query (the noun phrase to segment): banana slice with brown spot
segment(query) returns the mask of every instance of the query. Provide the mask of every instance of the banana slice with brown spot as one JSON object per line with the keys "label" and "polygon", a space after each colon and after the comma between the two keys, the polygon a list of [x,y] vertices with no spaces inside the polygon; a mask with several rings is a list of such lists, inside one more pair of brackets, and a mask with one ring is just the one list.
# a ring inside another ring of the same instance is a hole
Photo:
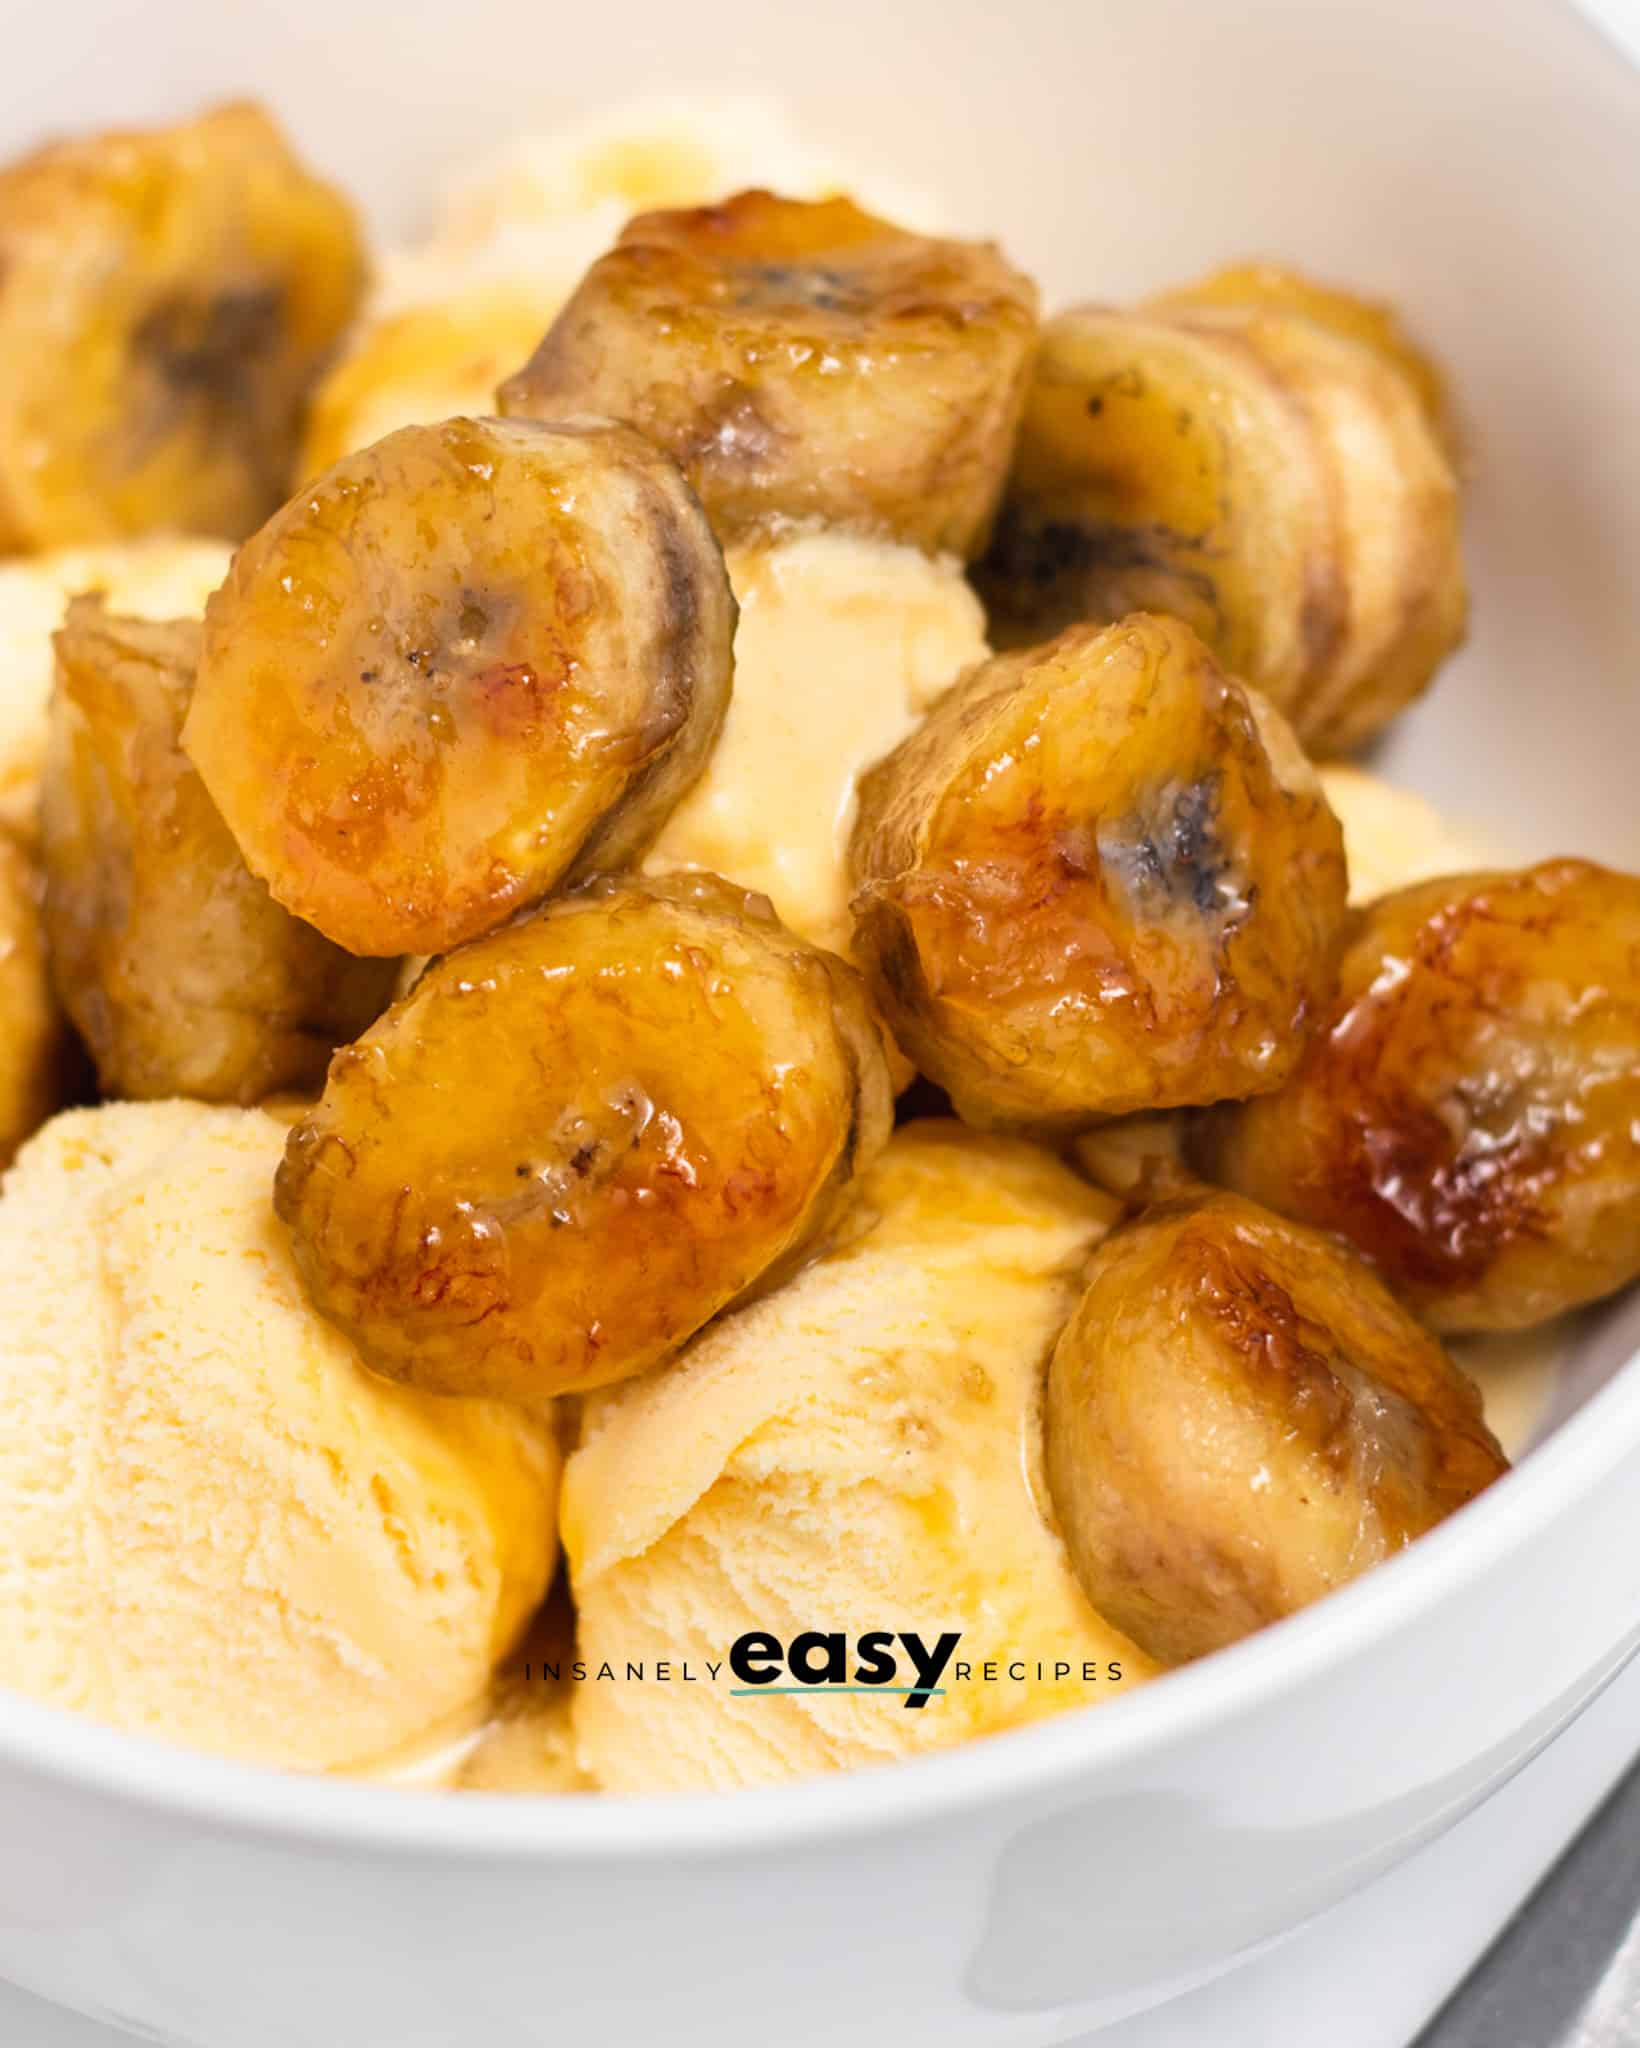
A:
{"label": "banana slice with brown spot", "polygon": [[1195,1153],[1207,1172],[1253,1198],[1353,1241],[1431,1326],[1449,1332],[1522,1329],[1609,1294],[1640,1276],[1640,878],[1566,859],[1523,871],[1475,874],[1423,883],[1382,899],[1359,917],[1343,960],[1340,991],[1289,1083],[1269,1100],[1216,1112],[1197,1133]]}
{"label": "banana slice with brown spot", "polygon": [[679,460],[727,544],[785,521],[811,521],[969,557],[985,544],[1008,465],[1036,331],[1036,289],[990,244],[933,239],[905,232],[841,199],[805,203],[751,190],[716,206],[640,215],[592,268],[527,365],[500,390],[502,412],[545,418],[588,408],[628,421]]}
{"label": "banana slice with brown spot", "polygon": [[1467,613],[1454,476],[1417,386],[1385,350],[1275,301],[1242,304],[1163,301],[1130,313],[1084,307],[1045,328],[997,538],[978,576],[996,637],[1008,645],[1039,638],[1074,620],[1109,620],[1137,607],[1170,612],[1195,627],[1227,668],[1268,695],[1313,753],[1337,754],[1361,745],[1418,695],[1463,637]]}
{"label": "banana slice with brown spot", "polygon": [[57,988],[94,1059],[104,1094],[149,1099],[173,1097],[250,1104],[281,1090],[317,1086],[335,1046],[352,1038],[386,1007],[397,963],[354,959],[279,906],[250,871],[178,739],[198,656],[200,629],[194,621],[153,623],[109,615],[99,599],[76,599],[56,639],[57,671],[41,814],[46,926]]}
{"label": "banana slice with brown spot", "polygon": [[461,419],[398,431],[326,472],[245,544],[207,610],[202,659],[183,741],[252,867],[285,906],[355,954],[433,954],[490,929],[570,876],[634,859],[705,765],[729,700],[735,608],[719,550],[699,505],[670,461],[629,430],[597,419],[563,423]]}
{"label": "banana slice with brown spot", "polygon": [[971,672],[863,782],[852,848],[857,951],[893,1034],[971,1123],[1074,1130],[1111,1116],[1242,1096],[1279,1086],[1331,993],[1346,904],[1342,838],[1312,770],[1277,713],[1221,671],[1197,638],[1177,620],[1138,614],[1111,628],[1075,627],[1047,646],[996,658]]}
{"label": "banana slice with brown spot", "polygon": [[307,390],[355,311],[366,278],[360,233],[347,201],[300,162],[275,124],[254,104],[228,104],[171,128],[101,133],[44,147],[0,172],[0,554],[170,530],[241,538],[279,504],[287,485]]}
{"label": "banana slice with brown spot", "polygon": [[1045,1458],[1054,1505],[1083,1589],[1093,1607],[1164,1663],[1193,1659],[1292,1613],[1383,1560],[1471,1499],[1508,1467],[1483,1419],[1480,1392],[1358,1259],[1332,1240],[1228,1195],[1162,1205],[1113,1235],[1092,1255],[1086,1292],[1057,1344],[1048,1373]]}
{"label": "banana slice with brown spot", "polygon": [[292,1133],[274,1196],[313,1300],[382,1372],[436,1391],[493,1394],[529,1402],[626,1378],[664,1359],[721,1308],[790,1269],[836,1220],[856,1174],[886,1142],[893,1110],[879,1035],[855,971],[782,928],[766,904],[711,875],[594,883],[433,964],[376,1026],[334,1060],[321,1103]]}

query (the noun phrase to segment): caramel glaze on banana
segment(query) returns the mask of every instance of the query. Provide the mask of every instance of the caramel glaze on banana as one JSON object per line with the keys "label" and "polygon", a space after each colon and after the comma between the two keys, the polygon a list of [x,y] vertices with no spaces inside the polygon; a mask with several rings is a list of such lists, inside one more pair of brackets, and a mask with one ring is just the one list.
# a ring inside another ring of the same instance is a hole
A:
{"label": "caramel glaze on banana", "polygon": [[1272,263],[1251,261],[1222,267],[1188,285],[1163,291],[1146,302],[1151,308],[1188,310],[1220,306],[1243,310],[1266,309],[1294,314],[1366,346],[1399,372],[1415,390],[1432,429],[1457,470],[1461,467],[1462,441],[1452,396],[1440,365],[1408,331],[1395,308]]}
{"label": "caramel glaze on banana", "polygon": [[1353,324],[1339,310],[1341,296],[1259,285],[1257,272],[1237,286],[1235,274],[1125,312],[1090,306],[1062,314],[1044,329],[996,541],[977,578],[1000,644],[1037,640],[1077,619],[1108,620],[1138,607],[1170,612],[1190,623],[1229,670],[1268,695],[1312,754],[1341,754],[1366,742],[1424,689],[1465,632],[1467,597],[1459,548],[1458,489],[1428,386],[1410,374],[1405,346],[1362,305]]}
{"label": "caramel glaze on banana", "polygon": [[356,954],[434,954],[492,928],[561,883],[635,859],[706,764],[729,701],[736,610],[716,539],[674,464],[628,429],[603,421],[457,420],[402,429],[337,464],[291,500],[240,552],[207,609],[199,674],[182,740],[252,867],[284,906]]}
{"label": "caramel glaze on banana", "polygon": [[1364,1262],[1329,1237],[1222,1194],[1161,1204],[1110,1237],[1092,1256],[1086,1293],[1056,1345],[1047,1380],[1046,1461],[1053,1502],[1081,1582],[1095,1608],[1161,1661],[1175,1664],[1225,1646],[1358,1576],[1462,1506],[1507,1468],[1484,1419],[1479,1391],[1394,1299]]}
{"label": "caramel glaze on banana", "polygon": [[1007,470],[1036,330],[1036,289],[990,245],[915,236],[861,211],[845,198],[802,203],[751,190],[716,206],[640,215],[590,271],[529,362],[498,394],[502,413],[550,419],[583,409],[627,420],[681,463],[726,545],[792,520],[833,526],[966,557],[984,547]]}
{"label": "caramel glaze on banana", "polygon": [[857,1173],[887,1140],[893,1105],[880,1034],[855,970],[781,927],[765,900],[704,874],[645,880],[609,879],[563,896],[435,963],[374,1027],[333,1061],[322,1100],[292,1132],[274,1197],[314,1303],[345,1330],[376,1369],[438,1392],[497,1395],[531,1403],[629,1377],[666,1358],[714,1313],[791,1269],[836,1221]]}
{"label": "caramel glaze on banana", "polygon": [[1432,880],[1379,900],[1354,922],[1338,995],[1292,1078],[1270,1099],[1216,1111],[1196,1132],[1193,1149],[1204,1171],[1273,1208],[1343,1235],[1373,1259],[1391,1285],[1439,1331],[1519,1330],[1606,1295],[1640,1276],[1640,879],[1571,859],[1520,871]]}
{"label": "caramel glaze on banana", "polygon": [[971,1123],[1073,1131],[1105,1118],[1268,1091],[1285,1080],[1332,991],[1346,904],[1341,834],[1312,770],[1277,713],[1221,671],[1199,639],[1177,620],[1138,614],[1110,627],[1074,627],[1050,644],[982,663],[939,702],[918,730],[864,778],[851,848],[857,952],[895,1038]]}
{"label": "caramel glaze on banana", "polygon": [[280,907],[251,872],[178,739],[198,657],[200,627],[192,621],[154,623],[112,616],[98,598],[75,599],[58,634],[49,746],[41,800],[46,925],[56,986],[95,1063],[105,1095],[252,1103],[281,1090],[317,1087],[334,1047],[351,1039],[385,1008],[397,970],[395,962],[355,959]]}

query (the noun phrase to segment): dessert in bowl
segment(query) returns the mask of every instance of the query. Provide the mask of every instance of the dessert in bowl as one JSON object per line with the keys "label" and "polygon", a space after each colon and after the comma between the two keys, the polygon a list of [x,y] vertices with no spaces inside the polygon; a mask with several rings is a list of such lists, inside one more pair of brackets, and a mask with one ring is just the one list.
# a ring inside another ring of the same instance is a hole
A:
{"label": "dessert in bowl", "polygon": [[[109,1102],[65,1112],[25,1143],[7,1194],[21,1432],[61,1445],[58,1470],[17,1469],[39,1581],[18,1578],[15,1686],[144,1731],[262,1761],[569,1793],[384,1824],[434,1857],[646,1860],[653,1876],[696,1839],[744,1856],[759,1801],[843,1816],[814,1868],[843,1853],[856,1781],[908,1825],[921,1797],[1012,1836],[965,1980],[975,2013],[1132,2001],[1272,1929],[1270,1877],[1158,1959],[1134,1933],[1212,1814],[1136,1816],[1101,1974],[1036,1897],[1042,1869],[1088,1898],[1094,1833],[1048,1793],[1075,1730],[1136,1785],[1219,1688],[1215,1743],[1257,1742],[1260,1687],[1356,1687],[1408,1589],[1498,1570],[1582,1417],[1503,1479],[1572,1381],[1493,1359],[1472,1333],[1533,1328],[1619,1291],[1633,1270],[1623,1091],[1635,1085],[1624,878],[1593,843],[1411,817],[1393,786],[1312,762],[1383,728],[1435,675],[1463,623],[1451,407],[1407,337],[1373,306],[1266,267],[1035,325],[1030,283],[993,249],[865,214],[822,180],[812,200],[680,190],[620,233],[501,385],[500,416],[421,404],[392,424],[359,374],[376,314],[340,357],[374,407],[368,438],[318,467],[288,429],[293,496],[227,531],[240,546],[198,624],[79,601],[60,626],[38,809],[45,965]],[[1314,1853],[1337,1887],[1462,1803],[1622,1651],[1623,1628],[1544,1697],[1430,1735],[1420,1810],[1397,1828],[1369,1796]],[[388,1790],[285,1780],[288,1822],[343,1837]],[[986,1752],[1019,1757],[1005,1813],[962,1785]],[[887,1776],[834,1776],[981,1732],[998,1738]],[[563,1537],[571,1599],[523,1634]],[[1328,1070],[1320,1054],[1368,1035],[1385,1051]],[[726,391],[725,350],[768,374]],[[1179,510],[1205,477],[1211,534]],[[1596,1355],[1556,1322],[1550,1351]]]}

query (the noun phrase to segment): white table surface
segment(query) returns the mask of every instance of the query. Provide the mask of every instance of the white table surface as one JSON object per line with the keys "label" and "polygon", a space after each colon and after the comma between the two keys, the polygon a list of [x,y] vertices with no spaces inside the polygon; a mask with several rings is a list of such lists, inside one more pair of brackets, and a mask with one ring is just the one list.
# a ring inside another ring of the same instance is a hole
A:
{"label": "white table surface", "polygon": [[[1475,1964],[1640,1752],[1640,1664],[1638,1659],[1557,1740],[1480,1809],[1396,1871],[1233,1975],[1161,2009],[1098,2034],[1098,2048],[1395,2048],[1406,2048]],[[1547,2044],[1498,2041],[1494,2048],[1547,2048]]]}
{"label": "white table surface", "polygon": [[[1406,2048],[1633,1760],[1640,1743],[1640,1666],[1637,1661],[1561,1737],[1482,1808],[1404,1866],[1269,1953],[1216,1984],[1097,2036],[1097,2048],[1359,2048]],[[0,2041],[7,2048],[129,2048],[131,2038],[0,1985]],[[451,2043],[449,2048],[495,2048],[478,2040]],[[1535,2044],[1498,2043],[1496,2048],[1535,2048]]]}

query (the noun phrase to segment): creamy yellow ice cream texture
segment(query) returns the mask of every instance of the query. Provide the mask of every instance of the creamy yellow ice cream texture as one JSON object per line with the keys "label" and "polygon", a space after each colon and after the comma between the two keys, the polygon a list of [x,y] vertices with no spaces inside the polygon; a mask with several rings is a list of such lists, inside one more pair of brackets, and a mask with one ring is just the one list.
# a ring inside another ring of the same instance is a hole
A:
{"label": "creamy yellow ice cream texture", "polygon": [[699,205],[752,185],[770,186],[791,197],[819,197],[844,191],[908,224],[933,225],[934,208],[926,196],[833,153],[800,132],[780,104],[757,96],[696,93],[642,98],[547,133],[524,134],[470,165],[452,181],[426,234],[385,252],[370,309],[315,397],[298,471],[304,478],[403,425],[493,411],[495,386],[522,365],[590,264],[611,247],[629,218],[647,209]]}
{"label": "creamy yellow ice cream texture", "polygon": [[166,1103],[114,1105],[60,1115],[22,1150],[0,1197],[0,1684],[122,1727],[253,1761],[311,1770],[362,1764],[411,1744],[482,1700],[492,1669],[541,1597],[552,1569],[559,1455],[548,1426],[497,1404],[439,1401],[375,1378],[306,1302],[268,1196],[286,1128],[261,1112]]}
{"label": "creamy yellow ice cream texture", "polygon": [[453,286],[441,301],[406,308],[366,323],[318,387],[309,409],[297,471],[300,480],[311,479],[351,452],[369,445],[404,426],[494,413],[497,386],[527,361],[568,293],[557,282],[526,278],[515,281],[482,279]]}
{"label": "creamy yellow ice cream texture", "polygon": [[458,1789],[553,1795],[597,1790],[576,1756],[571,1716],[574,1617],[566,1589],[561,1580],[516,1652],[496,1676],[487,1726],[463,1757],[451,1781]]}
{"label": "creamy yellow ice cream texture", "polygon": [[1354,766],[1328,766],[1319,769],[1323,789],[1343,828],[1352,904],[1361,904],[1422,881],[1487,867],[1513,864],[1512,858],[1476,827],[1450,819],[1425,798]]}
{"label": "creamy yellow ice cream texture", "polygon": [[128,542],[63,549],[0,563],[0,820],[31,841],[35,837],[37,786],[46,743],[48,703],[53,675],[52,635],[61,624],[68,600],[78,594],[101,590],[113,611],[150,619],[201,616],[207,598],[224,577],[233,550],[217,540],[159,537]]}
{"label": "creamy yellow ice cream texture", "polygon": [[741,610],[736,639],[734,693],[722,735],[701,781],[670,818],[643,865],[648,873],[707,868],[768,895],[782,919],[801,935],[841,953],[849,948],[847,845],[860,774],[898,744],[962,670],[987,656],[982,609],[955,563],[933,560],[910,548],[829,532],[810,532],[727,552],[727,567]]}
{"label": "creamy yellow ice cream texture", "polygon": [[[700,205],[755,186],[803,199],[845,194],[907,226],[934,232],[941,224],[934,196],[852,155],[843,156],[803,129],[779,101],[757,94],[696,92],[641,96],[575,123],[517,136],[455,175],[442,197],[427,235],[386,264],[378,296],[387,303],[429,296],[418,280],[417,261],[459,262],[510,275],[555,268],[573,283],[636,213],[657,208]],[[543,237],[530,244],[508,239],[529,235]]]}
{"label": "creamy yellow ice cream texture", "polygon": [[[732,1672],[690,1683],[582,1682],[572,1688],[578,1758],[604,1791],[724,1788],[891,1760],[1110,1696],[1154,1668],[1086,1604],[1049,1518],[1042,1476],[1039,1408],[1046,1357],[1077,1296],[1082,1265],[1116,1209],[1044,1150],[935,1121],[903,1127],[867,1178],[853,1236],[777,1292],[720,1321],[669,1367],[586,1402],[580,1443],[566,1465],[563,1529],[577,1603],[580,1654],[589,1667],[684,1659],[700,1674],[744,1632],[915,1630],[929,1643],[947,1629],[963,1636],[940,1697],[912,1710],[888,1694],[731,1696]],[[978,1675],[985,1659],[1029,1661],[1026,1682]],[[1084,1681],[1081,1667],[1115,1661],[1125,1676]],[[1070,1663],[1074,1676],[1051,1677],[1054,1660]],[[959,1683],[956,1658],[975,1672]]]}

